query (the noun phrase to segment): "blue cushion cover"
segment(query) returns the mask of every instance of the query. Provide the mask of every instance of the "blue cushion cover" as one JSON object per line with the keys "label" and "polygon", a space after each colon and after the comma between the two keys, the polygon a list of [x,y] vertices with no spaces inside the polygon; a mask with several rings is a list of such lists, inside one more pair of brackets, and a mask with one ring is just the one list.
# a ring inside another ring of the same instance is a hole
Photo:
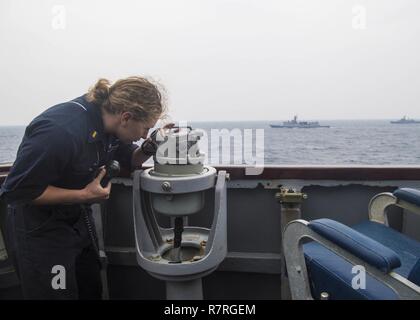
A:
{"label": "blue cushion cover", "polygon": [[314,298],[318,300],[322,292],[328,292],[330,300],[394,300],[398,298],[396,294],[388,287],[368,274],[366,274],[366,289],[360,289],[356,290],[352,288],[352,280],[355,275],[352,272],[353,265],[335,254],[321,245],[315,242],[311,242],[304,245],[304,249],[306,261],[310,282],[311,291]]}
{"label": "blue cushion cover", "polygon": [[363,260],[381,270],[388,273],[392,270],[401,266],[401,262],[397,254],[392,250],[378,242],[339,222],[329,219],[318,219],[310,222],[308,225],[312,230]]}
{"label": "blue cushion cover", "polygon": [[394,191],[393,195],[399,199],[400,199],[415,205],[420,206],[420,191],[415,189],[409,188],[401,188]]}
{"label": "blue cushion cover", "polygon": [[[397,299],[397,296],[391,289],[367,274],[366,275],[366,290],[362,289],[354,290],[351,285],[354,275],[351,271],[353,266],[348,262],[316,242],[311,242],[304,245],[304,249],[311,285],[312,294],[316,298],[320,296],[321,292],[325,291],[329,293],[331,299]],[[377,241],[393,250],[399,255],[402,265],[394,271],[413,282],[419,285],[420,269],[420,243],[402,234],[391,228],[375,222],[367,221],[352,227],[357,231]]]}
{"label": "blue cushion cover", "polygon": [[402,276],[407,278],[420,256],[420,242],[408,237],[392,228],[391,228],[379,223],[368,221],[353,226],[353,229],[373,239],[396,252],[400,259],[402,264],[401,267],[394,269],[394,271]]}

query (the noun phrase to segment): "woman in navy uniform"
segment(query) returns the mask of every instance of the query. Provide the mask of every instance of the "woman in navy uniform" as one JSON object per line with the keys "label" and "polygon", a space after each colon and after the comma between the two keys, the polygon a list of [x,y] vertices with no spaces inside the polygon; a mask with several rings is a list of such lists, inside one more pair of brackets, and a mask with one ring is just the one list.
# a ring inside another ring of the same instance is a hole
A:
{"label": "woman in navy uniform", "polygon": [[[146,147],[152,142],[147,137],[149,130],[165,112],[161,94],[155,84],[141,77],[131,77],[116,82],[112,85],[105,79],[100,79],[88,93],[73,100],[53,106],[35,118],[27,127],[12,168],[1,189],[0,194],[8,204],[8,249],[14,258],[15,266],[19,276],[24,297],[30,299],[100,299],[102,288],[100,274],[100,264],[95,240],[89,232],[87,224],[92,223],[88,205],[109,198],[111,186],[102,187],[100,182],[105,174],[104,166],[111,160],[117,160],[123,169],[130,171],[140,165],[152,155],[151,148]],[[65,269],[65,288],[52,286],[56,267]],[[142,139],[147,139],[140,149],[132,142]]]}

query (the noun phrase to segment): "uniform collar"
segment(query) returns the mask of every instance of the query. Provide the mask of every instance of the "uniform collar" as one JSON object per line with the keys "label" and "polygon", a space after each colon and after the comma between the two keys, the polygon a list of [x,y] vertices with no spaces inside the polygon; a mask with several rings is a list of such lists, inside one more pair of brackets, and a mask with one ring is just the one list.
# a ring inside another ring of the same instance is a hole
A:
{"label": "uniform collar", "polygon": [[101,109],[98,105],[93,103],[86,100],[86,95],[77,98],[72,101],[74,101],[81,104],[86,110],[89,116],[88,131],[88,142],[91,143],[101,141],[105,144],[107,141],[107,136],[105,132],[103,122]]}

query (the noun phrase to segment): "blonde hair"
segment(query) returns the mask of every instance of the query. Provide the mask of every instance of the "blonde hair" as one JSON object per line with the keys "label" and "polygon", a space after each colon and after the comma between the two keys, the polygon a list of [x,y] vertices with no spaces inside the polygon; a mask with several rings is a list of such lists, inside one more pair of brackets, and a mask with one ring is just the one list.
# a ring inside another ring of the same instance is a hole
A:
{"label": "blonde hair", "polygon": [[158,85],[153,83],[145,78],[134,76],[123,79],[117,81],[111,85],[110,81],[106,79],[99,79],[95,85],[89,89],[87,96],[87,100],[96,104],[109,113],[113,114],[117,114],[125,112],[129,112],[133,115],[133,119],[139,121],[147,121],[157,119],[164,117],[167,111],[163,101],[162,95],[158,88]]}

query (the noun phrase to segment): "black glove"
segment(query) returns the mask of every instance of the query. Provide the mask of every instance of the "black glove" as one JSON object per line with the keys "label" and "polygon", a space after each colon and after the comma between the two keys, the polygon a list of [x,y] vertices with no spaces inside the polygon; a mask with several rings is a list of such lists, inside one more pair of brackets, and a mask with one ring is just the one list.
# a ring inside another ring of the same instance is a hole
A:
{"label": "black glove", "polygon": [[[106,173],[104,177],[102,179],[100,183],[103,188],[105,188],[108,184],[111,179],[117,176],[120,172],[120,166],[119,162],[115,160],[111,160],[105,165]],[[101,168],[98,168],[95,173],[95,177],[97,177],[101,170]]]}
{"label": "black glove", "polygon": [[103,177],[101,181],[101,185],[104,189],[106,187],[111,179],[117,176],[120,172],[120,165],[118,161],[114,160],[111,160],[106,166],[106,173],[104,177]]}
{"label": "black glove", "polygon": [[150,137],[143,142],[141,146],[141,150],[145,155],[149,156],[153,156],[156,154],[158,147],[158,145],[156,141],[156,136],[159,130],[158,128],[151,133]]}

